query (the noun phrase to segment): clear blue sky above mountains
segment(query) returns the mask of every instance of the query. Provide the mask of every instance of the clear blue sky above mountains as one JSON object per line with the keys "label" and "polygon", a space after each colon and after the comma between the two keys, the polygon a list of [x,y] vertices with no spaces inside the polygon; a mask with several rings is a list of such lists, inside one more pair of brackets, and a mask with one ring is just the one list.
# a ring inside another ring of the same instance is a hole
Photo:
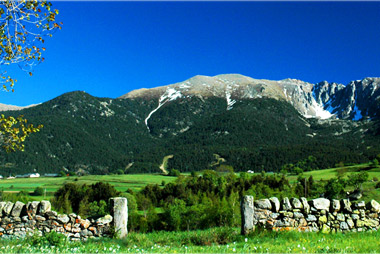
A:
{"label": "clear blue sky above mountains", "polygon": [[115,98],[135,89],[155,87],[182,81],[199,74],[211,76],[228,73],[238,73],[255,78],[277,80],[288,78],[294,78],[313,83],[324,80],[346,84],[350,81],[380,75],[380,2],[65,2],[55,1],[53,7],[61,10],[57,20],[64,22],[63,29],[45,42],[46,52],[46,61],[36,67],[32,77],[14,67],[6,69],[18,80],[14,93],[0,92],[0,103],[22,106],[46,101],[67,92],[77,90],[85,91],[95,96]]}

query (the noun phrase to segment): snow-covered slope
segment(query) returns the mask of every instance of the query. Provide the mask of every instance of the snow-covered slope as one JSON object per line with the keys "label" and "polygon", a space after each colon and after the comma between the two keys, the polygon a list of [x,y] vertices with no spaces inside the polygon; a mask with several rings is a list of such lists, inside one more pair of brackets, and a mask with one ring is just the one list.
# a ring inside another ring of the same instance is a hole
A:
{"label": "snow-covered slope", "polygon": [[358,81],[352,81],[346,86],[341,84],[324,82],[313,84],[299,80],[293,79],[286,79],[278,81],[274,81],[261,79],[255,79],[245,76],[237,74],[225,74],[212,77],[199,75],[185,81],[166,86],[149,89],[140,89],[132,91],[119,98],[143,98],[157,100],[158,106],[148,116],[145,120],[146,126],[151,115],[167,102],[180,98],[196,96],[203,99],[210,97],[226,98],[226,110],[233,110],[234,105],[241,100],[247,99],[268,98],[272,98],[286,101],[293,105],[302,115],[308,118],[312,117],[321,119],[334,118],[357,120],[368,118],[378,117],[377,113],[380,103],[380,78],[368,78]]}

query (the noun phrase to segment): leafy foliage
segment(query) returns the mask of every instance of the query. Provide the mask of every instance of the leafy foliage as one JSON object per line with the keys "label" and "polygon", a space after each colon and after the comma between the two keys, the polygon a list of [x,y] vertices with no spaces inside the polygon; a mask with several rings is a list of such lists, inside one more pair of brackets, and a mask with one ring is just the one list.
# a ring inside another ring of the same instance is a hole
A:
{"label": "leafy foliage", "polygon": [[80,185],[72,183],[67,183],[56,192],[52,201],[52,205],[59,211],[66,213],[74,212],[80,215],[85,217],[90,216],[100,216],[104,215],[109,212],[109,208],[107,205],[108,200],[112,197],[115,197],[119,195],[119,193],[111,184],[99,182],[91,185],[85,185],[87,184]]}
{"label": "leafy foliage", "polygon": [[[62,27],[55,21],[58,10],[51,10],[52,3],[42,0],[8,0],[0,2],[0,66],[6,66],[12,64],[18,64],[20,68],[28,72],[32,76],[32,70],[35,65],[43,61],[42,52],[46,49],[42,46],[45,36],[52,36],[53,31]],[[0,123],[0,141],[4,149],[8,152],[19,150],[24,152],[24,146],[23,141],[32,133],[38,132],[42,128],[42,124],[35,128],[32,124],[26,125],[27,120],[20,116],[16,118],[12,116],[6,117],[1,114]],[[0,83],[5,91],[13,90],[13,86],[17,80],[7,75],[5,71],[0,72]]]}
{"label": "leafy foliage", "polygon": [[[261,175],[249,176],[243,173],[238,177],[233,173],[225,174],[221,174],[211,170],[204,170],[201,176],[181,176],[173,183],[168,183],[162,188],[157,185],[148,185],[135,196],[140,210],[143,211],[142,218],[137,226],[133,230],[139,230],[143,232],[162,229],[175,231],[201,229],[224,226],[238,226],[240,222],[240,199],[243,194],[252,194],[257,198],[266,197],[277,194],[286,195],[292,192],[289,183],[283,176],[267,175]],[[163,209],[163,213],[157,214],[154,207],[159,207]]]}
{"label": "leafy foliage", "polygon": [[37,127],[34,127],[33,124],[26,125],[27,120],[22,117],[24,116],[20,116],[16,118],[10,116],[6,118],[2,113],[0,120],[0,138],[2,146],[7,152],[18,151],[16,150],[24,151],[24,142],[27,137],[32,133],[38,132],[42,128],[42,124]]}
{"label": "leafy foliage", "polygon": [[[23,69],[27,71],[32,75],[32,67],[43,61],[42,53],[45,49],[42,45],[46,36],[51,37],[53,32],[57,29],[61,29],[61,25],[55,22],[56,17],[59,11],[50,7],[53,5],[45,0],[40,1],[38,0],[9,0],[1,2],[0,7],[0,65],[18,64]],[[2,84],[4,89],[8,91],[7,84],[12,88],[16,80],[10,77],[2,75]]]}

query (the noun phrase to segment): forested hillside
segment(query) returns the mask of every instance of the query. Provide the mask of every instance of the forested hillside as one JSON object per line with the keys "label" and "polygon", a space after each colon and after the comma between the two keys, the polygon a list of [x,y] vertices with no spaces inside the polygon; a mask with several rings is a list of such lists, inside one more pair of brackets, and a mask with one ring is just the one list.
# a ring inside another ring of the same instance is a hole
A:
{"label": "forested hillside", "polygon": [[181,171],[191,171],[217,167],[221,164],[231,165],[236,171],[258,170],[279,171],[284,164],[293,163],[304,160],[312,155],[316,158],[316,168],[326,168],[339,162],[356,163],[370,160],[380,153],[379,123],[367,121],[331,120],[321,120],[303,117],[292,105],[285,101],[267,98],[238,100],[230,110],[226,110],[227,104],[225,99],[213,97],[186,97],[165,103],[147,120],[148,115],[157,107],[157,100],[153,99],[134,98],[114,99],[94,97],[84,92],[71,92],[39,105],[19,111],[6,111],[5,115],[23,115],[31,123],[44,125],[43,129],[30,137],[26,144],[25,152],[2,153],[0,157],[0,174],[6,175],[28,172],[34,169],[41,173],[50,172],[59,172],[63,170],[78,171],[83,173],[104,174],[115,172],[120,169],[127,173],[138,172],[160,172],[159,166],[164,156],[173,154],[173,158],[168,160],[168,169],[177,169]]}

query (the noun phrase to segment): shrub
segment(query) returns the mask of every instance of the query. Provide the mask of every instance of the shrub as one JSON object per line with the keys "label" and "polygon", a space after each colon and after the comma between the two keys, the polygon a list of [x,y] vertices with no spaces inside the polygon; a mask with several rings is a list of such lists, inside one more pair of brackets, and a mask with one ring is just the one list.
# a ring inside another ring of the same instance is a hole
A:
{"label": "shrub", "polygon": [[42,196],[44,193],[44,189],[41,187],[36,187],[34,190],[33,195],[36,196]]}
{"label": "shrub", "polygon": [[64,246],[67,242],[67,239],[65,235],[58,233],[54,231],[51,231],[51,232],[43,234],[42,236],[35,232],[29,239],[32,246],[39,246],[48,245],[53,246],[60,247]]}
{"label": "shrub", "polygon": [[176,177],[180,176],[180,171],[175,169],[172,169],[170,170],[168,175],[171,176],[176,176]]}
{"label": "shrub", "polygon": [[[113,186],[107,183],[99,182],[91,185],[70,183],[64,184],[61,188],[56,191],[52,200],[52,204],[54,208],[65,213],[70,213],[72,209],[73,213],[78,213],[82,216],[87,216],[96,211],[100,213],[108,212],[108,208],[100,204],[101,199],[106,202],[112,197],[116,197],[120,195],[120,192],[116,190]],[[89,204],[94,203],[92,208],[92,213]],[[92,202],[96,201],[97,203]]]}
{"label": "shrub", "polygon": [[108,210],[106,202],[104,200],[100,200],[99,203],[97,201],[93,201],[93,202],[89,204],[89,216],[92,217],[101,217],[106,215]]}

